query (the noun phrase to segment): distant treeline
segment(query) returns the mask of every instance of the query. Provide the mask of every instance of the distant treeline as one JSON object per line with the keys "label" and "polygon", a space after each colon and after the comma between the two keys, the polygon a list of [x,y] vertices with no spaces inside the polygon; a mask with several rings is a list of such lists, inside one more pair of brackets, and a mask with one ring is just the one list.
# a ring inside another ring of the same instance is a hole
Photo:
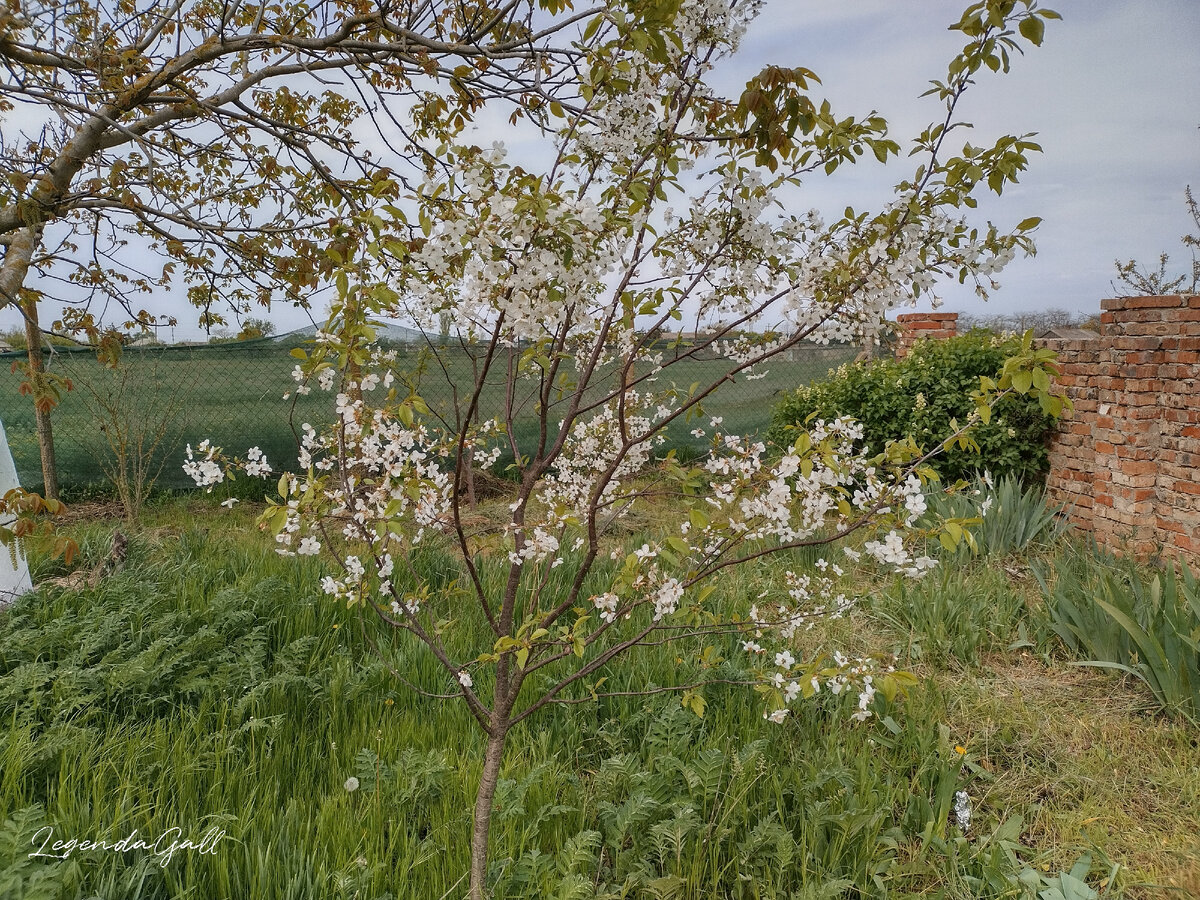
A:
{"label": "distant treeline", "polygon": [[1056,308],[1050,308],[1045,310],[1016,312],[1008,314],[982,315],[971,313],[960,313],[957,323],[959,333],[963,333],[974,328],[981,328],[993,331],[1023,333],[1031,328],[1036,335],[1047,329],[1069,327],[1099,330],[1099,313],[1087,314]]}

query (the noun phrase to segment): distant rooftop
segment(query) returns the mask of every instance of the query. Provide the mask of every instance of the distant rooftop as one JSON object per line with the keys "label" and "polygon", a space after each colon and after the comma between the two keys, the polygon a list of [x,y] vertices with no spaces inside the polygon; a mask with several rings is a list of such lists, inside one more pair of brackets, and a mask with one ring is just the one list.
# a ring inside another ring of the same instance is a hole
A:
{"label": "distant rooftop", "polygon": [[1045,339],[1082,340],[1091,340],[1100,338],[1099,333],[1090,329],[1075,327],[1058,326],[1047,328],[1041,332],[1037,337]]}

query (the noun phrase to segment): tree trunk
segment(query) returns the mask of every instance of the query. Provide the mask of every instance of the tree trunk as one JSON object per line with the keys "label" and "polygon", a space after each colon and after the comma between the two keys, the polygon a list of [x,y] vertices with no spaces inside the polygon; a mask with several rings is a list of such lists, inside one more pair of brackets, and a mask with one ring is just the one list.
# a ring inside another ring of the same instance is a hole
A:
{"label": "tree trunk", "polygon": [[[59,496],[56,461],[50,412],[38,405],[35,392],[35,419],[44,483],[44,498],[58,500]],[[44,371],[42,355],[42,333],[38,322],[36,304],[30,302],[24,306],[30,382],[37,386]]]}
{"label": "tree trunk", "polygon": [[7,235],[7,243],[0,271],[0,307],[17,304],[41,236],[39,227],[28,226],[16,230]]}
{"label": "tree trunk", "polygon": [[[21,308],[25,313],[28,357],[31,383],[36,384],[43,369],[41,353],[41,332],[37,322],[36,302],[21,303],[21,293],[34,255],[41,239],[41,225],[28,225],[9,232],[7,236],[8,241],[0,269],[0,308],[11,305]],[[44,496],[51,499],[58,499],[57,473],[54,454],[52,430],[48,413],[35,408],[35,418],[45,486]]]}
{"label": "tree trunk", "polygon": [[496,726],[493,735],[489,737],[483,768],[477,793],[471,851],[470,887],[469,894],[470,900],[486,900],[485,885],[489,853],[489,833],[495,792],[500,772],[508,729],[504,726]]}

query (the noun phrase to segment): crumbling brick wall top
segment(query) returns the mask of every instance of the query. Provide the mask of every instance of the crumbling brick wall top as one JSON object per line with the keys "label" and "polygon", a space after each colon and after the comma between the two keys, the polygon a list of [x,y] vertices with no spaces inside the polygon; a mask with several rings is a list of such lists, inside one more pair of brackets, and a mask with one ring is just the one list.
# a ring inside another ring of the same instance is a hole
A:
{"label": "crumbling brick wall top", "polygon": [[904,313],[896,317],[899,328],[899,339],[896,346],[896,358],[903,358],[917,341],[923,339],[940,340],[953,337],[957,334],[958,312]]}

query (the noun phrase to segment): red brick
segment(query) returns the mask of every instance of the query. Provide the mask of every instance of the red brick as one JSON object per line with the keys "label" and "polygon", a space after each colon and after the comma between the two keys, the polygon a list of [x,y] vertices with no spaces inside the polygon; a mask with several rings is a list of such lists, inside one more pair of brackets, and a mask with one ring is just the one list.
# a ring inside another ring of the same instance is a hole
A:
{"label": "red brick", "polygon": [[1165,322],[1135,322],[1126,326],[1124,330],[1126,334],[1132,337],[1149,336],[1154,336],[1165,338],[1178,332],[1178,326]]}
{"label": "red brick", "polygon": [[1161,342],[1153,337],[1139,336],[1121,336],[1115,338],[1113,342],[1113,347],[1117,350],[1150,351],[1159,349]]}
{"label": "red brick", "polygon": [[1113,314],[1116,322],[1126,325],[1140,323],[1165,322],[1166,318],[1174,310],[1154,309],[1130,309],[1117,311]]}
{"label": "red brick", "polygon": [[1121,463],[1121,472],[1126,475],[1134,476],[1150,474],[1154,474],[1155,468],[1153,462],[1147,461],[1126,460]]}
{"label": "red brick", "polygon": [[1136,309],[1169,308],[1180,307],[1184,305],[1184,298],[1180,295],[1160,295],[1158,296],[1145,296],[1122,298],[1120,306],[1112,307],[1105,307],[1102,301],[1102,307],[1108,309]]}

